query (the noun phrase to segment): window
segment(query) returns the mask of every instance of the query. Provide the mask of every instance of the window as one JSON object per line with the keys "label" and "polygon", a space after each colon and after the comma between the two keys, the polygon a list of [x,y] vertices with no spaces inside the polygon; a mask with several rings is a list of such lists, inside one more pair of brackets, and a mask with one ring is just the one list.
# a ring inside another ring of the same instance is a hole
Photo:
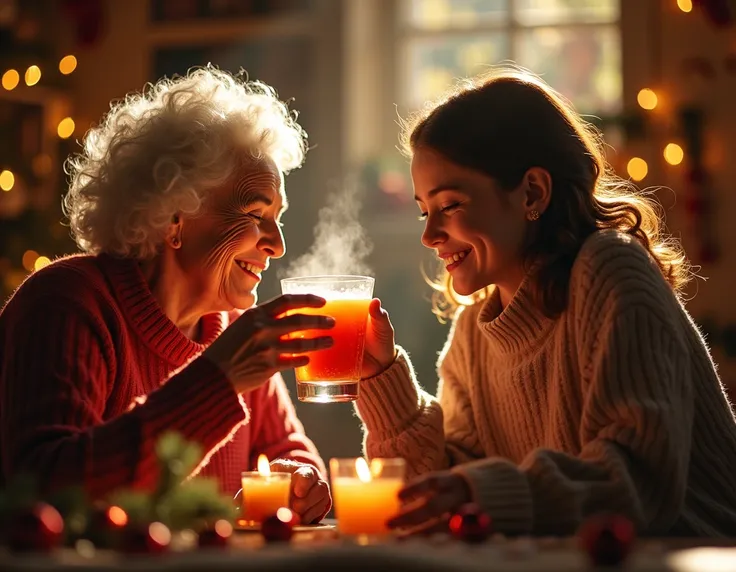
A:
{"label": "window", "polygon": [[621,46],[619,22],[620,14],[619,0],[405,0],[400,3],[402,9],[400,35],[403,51],[400,102],[403,109],[415,109],[440,94],[451,85],[456,78],[477,74],[490,65],[510,60],[536,73],[573,102],[582,113],[611,114],[620,111],[622,95]]}

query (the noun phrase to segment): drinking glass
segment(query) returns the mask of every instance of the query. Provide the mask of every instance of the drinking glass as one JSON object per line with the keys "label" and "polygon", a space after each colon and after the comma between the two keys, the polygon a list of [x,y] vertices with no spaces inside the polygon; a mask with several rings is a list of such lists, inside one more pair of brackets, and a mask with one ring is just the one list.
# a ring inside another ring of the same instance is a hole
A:
{"label": "drinking glass", "polygon": [[320,403],[348,402],[358,398],[369,306],[373,295],[374,279],[370,277],[350,275],[330,275],[289,278],[281,280],[283,294],[315,294],[326,299],[326,305],[321,308],[303,308],[294,312],[310,314],[328,315],[335,319],[335,326],[327,332],[320,330],[307,330],[295,333],[292,337],[312,338],[330,334],[334,341],[333,347],[309,353],[310,364],[295,369],[297,385],[297,396],[300,401]]}

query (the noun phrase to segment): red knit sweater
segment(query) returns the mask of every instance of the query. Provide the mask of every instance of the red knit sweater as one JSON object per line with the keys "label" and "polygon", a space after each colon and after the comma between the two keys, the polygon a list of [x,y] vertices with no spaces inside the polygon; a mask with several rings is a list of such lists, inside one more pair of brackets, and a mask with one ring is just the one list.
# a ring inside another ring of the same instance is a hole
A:
{"label": "red knit sweater", "polygon": [[11,298],[0,314],[0,477],[3,483],[16,472],[35,472],[47,489],[81,483],[95,499],[119,487],[151,488],[158,473],[154,447],[159,436],[171,429],[201,444],[205,456],[195,472],[219,478],[222,492],[235,493],[240,486],[240,472],[254,468],[258,454],[310,463],[324,473],[324,467],[313,445],[305,436],[281,376],[275,376],[261,388],[239,397],[220,369],[198,354],[222,332],[229,322],[228,314],[211,314],[203,317],[200,344],[190,340],[167,318],[150,291],[136,262],[104,256],[81,255],[64,258],[30,276]]}

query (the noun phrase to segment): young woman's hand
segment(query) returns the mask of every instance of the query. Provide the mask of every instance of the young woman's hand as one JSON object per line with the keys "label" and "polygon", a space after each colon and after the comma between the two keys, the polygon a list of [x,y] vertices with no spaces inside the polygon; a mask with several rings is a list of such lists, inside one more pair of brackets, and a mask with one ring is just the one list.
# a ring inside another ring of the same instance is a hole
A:
{"label": "young woman's hand", "polygon": [[285,339],[290,334],[305,330],[327,330],[334,327],[334,318],[322,315],[284,314],[303,308],[322,308],[326,300],[317,296],[306,294],[286,294],[267,303],[247,310],[235,321],[204,351],[203,356],[216,364],[225,374],[239,393],[257,388],[277,372],[309,364],[308,353],[331,347],[334,340],[329,336],[322,336],[306,339],[301,338]]}
{"label": "young woman's hand", "polygon": [[458,510],[461,506],[471,501],[472,497],[470,487],[463,476],[449,471],[439,471],[420,476],[407,484],[399,493],[399,498],[405,503],[399,514],[389,521],[389,527],[399,529],[413,534],[444,530],[447,526],[449,516]]}
{"label": "young woman's hand", "polygon": [[369,307],[369,315],[366,333],[365,347],[361,377],[365,379],[376,375],[391,367],[396,357],[396,351],[394,339],[394,330],[389,318],[387,311],[382,308],[379,299],[373,299]]}

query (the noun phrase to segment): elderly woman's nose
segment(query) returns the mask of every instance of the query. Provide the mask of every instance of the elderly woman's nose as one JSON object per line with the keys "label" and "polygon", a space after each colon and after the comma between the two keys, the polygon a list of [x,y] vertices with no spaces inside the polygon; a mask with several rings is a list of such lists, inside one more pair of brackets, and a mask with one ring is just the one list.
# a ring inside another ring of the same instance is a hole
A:
{"label": "elderly woman's nose", "polygon": [[271,258],[279,258],[283,257],[286,251],[286,247],[284,237],[280,226],[276,224],[276,225],[262,236],[258,244],[259,248]]}

